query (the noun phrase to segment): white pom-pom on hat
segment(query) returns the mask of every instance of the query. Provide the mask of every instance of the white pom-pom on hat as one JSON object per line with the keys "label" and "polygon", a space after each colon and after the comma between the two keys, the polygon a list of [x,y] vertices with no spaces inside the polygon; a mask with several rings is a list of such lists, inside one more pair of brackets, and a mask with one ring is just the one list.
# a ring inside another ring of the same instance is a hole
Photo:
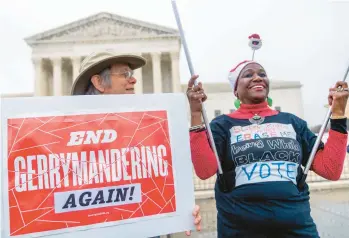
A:
{"label": "white pom-pom on hat", "polygon": [[253,34],[249,36],[249,45],[252,49],[253,50],[257,50],[261,48],[262,46],[262,41],[259,35],[257,34]]}

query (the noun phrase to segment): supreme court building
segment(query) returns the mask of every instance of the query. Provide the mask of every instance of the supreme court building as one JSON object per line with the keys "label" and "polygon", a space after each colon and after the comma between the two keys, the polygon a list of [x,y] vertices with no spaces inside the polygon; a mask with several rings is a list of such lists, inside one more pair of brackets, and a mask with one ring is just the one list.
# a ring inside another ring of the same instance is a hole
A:
{"label": "supreme court building", "polygon": [[135,71],[135,76],[138,80],[136,87],[136,93],[145,93],[180,92],[179,69],[179,61],[180,41],[176,30],[107,13],[101,13],[86,18],[24,39],[32,49],[32,58],[35,69],[35,95],[40,96],[52,96],[69,95],[73,80],[78,76],[81,61],[92,52],[106,50],[113,50],[120,53],[130,53],[141,55],[146,58],[148,62],[146,66],[142,69]]}

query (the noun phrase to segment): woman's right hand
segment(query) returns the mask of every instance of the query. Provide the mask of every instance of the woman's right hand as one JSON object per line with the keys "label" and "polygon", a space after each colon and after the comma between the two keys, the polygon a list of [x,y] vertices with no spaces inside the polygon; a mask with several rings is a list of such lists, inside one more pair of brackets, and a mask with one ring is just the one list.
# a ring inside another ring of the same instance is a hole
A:
{"label": "woman's right hand", "polygon": [[199,76],[197,75],[195,75],[191,77],[188,83],[187,95],[189,102],[192,116],[193,115],[201,115],[202,107],[202,102],[204,102],[207,98],[202,87],[202,83],[200,81],[195,87],[195,81]]}

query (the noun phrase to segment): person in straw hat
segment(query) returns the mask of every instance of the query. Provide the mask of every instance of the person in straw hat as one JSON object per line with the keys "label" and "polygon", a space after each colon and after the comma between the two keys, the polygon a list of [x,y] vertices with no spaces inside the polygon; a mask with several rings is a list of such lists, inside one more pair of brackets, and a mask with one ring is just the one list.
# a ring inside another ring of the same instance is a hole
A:
{"label": "person in straw hat", "polygon": [[143,67],[146,63],[146,60],[141,56],[126,54],[116,54],[111,51],[105,51],[93,53],[86,57],[82,63],[81,62],[80,72],[73,84],[71,92],[72,95],[88,95],[111,94],[134,94],[134,86],[137,81],[133,76],[133,70]]}
{"label": "person in straw hat", "polygon": [[[81,64],[80,70],[79,74],[75,80],[71,90],[71,95],[92,95],[115,94],[135,94],[135,89],[134,87],[138,80],[134,76],[134,70],[142,67],[146,64],[146,60],[140,56],[128,54],[117,54],[111,51],[102,51],[100,52],[95,52],[86,57]],[[196,205],[193,211],[194,221],[197,231],[201,231],[201,224],[200,207]],[[189,236],[192,232],[188,231],[185,233]]]}

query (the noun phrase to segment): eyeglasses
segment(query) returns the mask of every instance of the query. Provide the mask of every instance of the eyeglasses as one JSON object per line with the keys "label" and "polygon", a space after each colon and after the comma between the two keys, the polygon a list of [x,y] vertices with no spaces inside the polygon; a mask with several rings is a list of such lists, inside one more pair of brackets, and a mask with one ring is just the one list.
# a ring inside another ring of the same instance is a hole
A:
{"label": "eyeglasses", "polygon": [[116,75],[121,76],[119,75],[124,75],[126,79],[131,79],[129,78],[133,77],[134,73],[134,71],[130,70],[132,71],[126,71],[122,73],[109,73],[109,75]]}

